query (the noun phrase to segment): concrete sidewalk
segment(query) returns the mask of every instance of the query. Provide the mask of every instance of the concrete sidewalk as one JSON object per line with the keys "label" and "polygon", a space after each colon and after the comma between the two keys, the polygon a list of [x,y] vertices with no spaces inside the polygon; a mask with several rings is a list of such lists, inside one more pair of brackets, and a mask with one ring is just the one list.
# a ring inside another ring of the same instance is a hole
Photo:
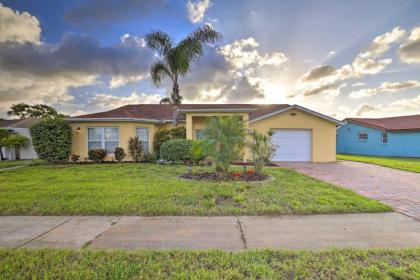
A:
{"label": "concrete sidewalk", "polygon": [[147,248],[152,249],[170,249],[174,248],[191,249],[208,249],[213,248],[233,251],[256,248],[317,249],[335,247],[371,248],[375,247],[394,248],[420,246],[420,222],[398,213],[380,213],[378,214],[353,214],[333,215],[285,216],[269,217],[265,216],[213,217],[145,217],[127,216],[117,217],[95,216],[56,217],[48,216],[12,216],[0,217],[0,246],[14,248],[38,248],[43,247],[66,248],[101,248],[112,249],[116,248],[127,249]]}

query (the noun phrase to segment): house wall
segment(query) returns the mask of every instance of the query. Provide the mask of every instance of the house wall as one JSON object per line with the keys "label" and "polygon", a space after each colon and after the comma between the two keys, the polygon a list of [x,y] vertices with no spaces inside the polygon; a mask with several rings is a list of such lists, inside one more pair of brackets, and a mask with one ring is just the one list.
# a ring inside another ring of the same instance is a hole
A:
{"label": "house wall", "polygon": [[[420,157],[420,132],[388,132],[388,144],[382,144],[381,133],[382,131],[378,129],[352,123],[348,123],[337,130],[337,153],[352,154],[386,156],[416,157]],[[359,141],[358,136],[359,133],[368,133],[368,141]]]}
{"label": "house wall", "polygon": [[[33,146],[29,128],[18,128],[12,127],[14,128],[4,128],[9,130],[13,133],[19,134],[28,138],[29,139],[27,143],[22,147],[20,149],[20,158],[23,159],[37,159],[38,157],[36,152],[35,151]],[[15,160],[15,153],[14,148],[2,148],[4,157],[8,159],[9,160]]]}
{"label": "house wall", "polygon": [[259,121],[250,123],[250,128],[256,130],[261,133],[266,133],[270,129],[307,129],[312,131],[312,162],[330,162],[336,160],[336,124],[318,117],[296,109],[292,109],[287,111]]}

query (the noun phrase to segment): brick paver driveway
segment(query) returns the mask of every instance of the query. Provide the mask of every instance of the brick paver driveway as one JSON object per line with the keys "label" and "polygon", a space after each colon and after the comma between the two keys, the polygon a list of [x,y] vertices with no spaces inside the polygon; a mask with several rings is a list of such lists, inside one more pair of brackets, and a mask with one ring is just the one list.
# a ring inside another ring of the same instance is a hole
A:
{"label": "brick paver driveway", "polygon": [[420,173],[415,173],[388,168],[371,164],[356,162],[342,161],[331,163],[314,163],[292,162],[281,162],[275,163],[279,166],[292,169],[307,175],[333,184],[349,188],[363,195],[380,201],[391,206],[397,211],[420,220]]}

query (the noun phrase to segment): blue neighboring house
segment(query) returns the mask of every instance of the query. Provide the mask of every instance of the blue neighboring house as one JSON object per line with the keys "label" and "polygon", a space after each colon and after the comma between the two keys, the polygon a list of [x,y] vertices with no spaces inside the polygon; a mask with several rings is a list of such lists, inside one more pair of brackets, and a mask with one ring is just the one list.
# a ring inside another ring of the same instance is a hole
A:
{"label": "blue neighboring house", "polygon": [[380,156],[411,157],[420,157],[420,115],[413,115],[409,116],[405,116],[385,118],[348,118],[343,121],[346,123],[337,130],[337,153],[346,154],[371,155]]}

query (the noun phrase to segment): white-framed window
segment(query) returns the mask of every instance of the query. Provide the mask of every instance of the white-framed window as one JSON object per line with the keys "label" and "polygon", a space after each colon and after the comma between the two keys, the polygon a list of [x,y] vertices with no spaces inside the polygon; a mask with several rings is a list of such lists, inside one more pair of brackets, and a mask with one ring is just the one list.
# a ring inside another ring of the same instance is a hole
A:
{"label": "white-framed window", "polygon": [[116,148],[119,144],[119,129],[116,127],[88,127],[88,150],[97,149],[104,149],[107,154],[113,154]]}
{"label": "white-framed window", "polygon": [[203,138],[203,129],[196,129],[196,140],[199,140]]}
{"label": "white-framed window", "polygon": [[381,140],[382,144],[388,144],[388,136],[387,132],[382,132],[381,135]]}
{"label": "white-framed window", "polygon": [[139,138],[139,139],[142,143],[144,153],[149,153],[150,140],[149,139],[149,128],[145,127],[137,127],[136,130],[136,134]]}
{"label": "white-framed window", "polygon": [[368,139],[368,133],[359,133],[358,136],[358,140],[361,141],[367,141]]}

